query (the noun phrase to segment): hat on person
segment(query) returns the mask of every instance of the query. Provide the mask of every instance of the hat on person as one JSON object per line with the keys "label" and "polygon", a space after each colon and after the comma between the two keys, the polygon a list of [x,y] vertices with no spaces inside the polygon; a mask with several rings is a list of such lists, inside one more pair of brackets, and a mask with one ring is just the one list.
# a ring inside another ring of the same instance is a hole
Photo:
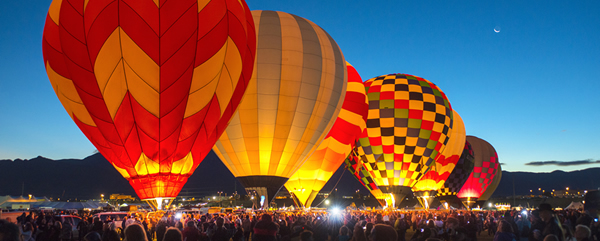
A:
{"label": "hat on person", "polygon": [[545,211],[547,211],[554,212],[552,206],[548,203],[543,203],[539,205],[539,210],[540,212]]}

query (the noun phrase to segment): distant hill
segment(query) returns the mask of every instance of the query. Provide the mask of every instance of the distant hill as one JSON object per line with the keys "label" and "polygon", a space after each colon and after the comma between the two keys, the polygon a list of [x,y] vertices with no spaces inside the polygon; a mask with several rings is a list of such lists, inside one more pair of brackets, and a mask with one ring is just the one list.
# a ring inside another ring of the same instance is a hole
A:
{"label": "distant hill", "polygon": [[559,171],[559,170],[548,173],[514,172],[503,171],[502,179],[498,187],[492,197],[498,197],[509,196],[513,194],[513,182],[514,186],[515,194],[520,195],[525,195],[529,194],[531,189],[533,194],[537,195],[541,193],[538,188],[548,191],[554,190],[565,190],[567,186],[572,190],[587,190],[600,188],[600,168],[589,168],[587,169],[569,172]]}
{"label": "distant hill", "polygon": [[[102,194],[120,193],[134,195],[135,193],[128,183],[101,154],[95,154],[81,160],[75,159],[52,160],[39,156],[29,160],[0,160],[0,195],[29,195],[42,196],[65,199],[97,199]],[[500,183],[493,197],[499,197],[512,195],[514,178],[516,194],[526,194],[532,189],[541,188],[547,190],[569,187],[573,189],[595,189],[600,187],[600,168],[592,168],[584,170],[570,172],[556,171],[550,173],[504,172]],[[182,196],[190,196],[201,197],[215,194],[218,190],[228,194],[237,191],[241,194],[245,193],[242,186],[222,163],[212,151],[199,166],[190,178],[180,194]],[[362,194],[368,194],[367,190],[351,175],[341,166],[321,192],[330,191],[335,187],[340,195],[354,195],[357,189]]]}

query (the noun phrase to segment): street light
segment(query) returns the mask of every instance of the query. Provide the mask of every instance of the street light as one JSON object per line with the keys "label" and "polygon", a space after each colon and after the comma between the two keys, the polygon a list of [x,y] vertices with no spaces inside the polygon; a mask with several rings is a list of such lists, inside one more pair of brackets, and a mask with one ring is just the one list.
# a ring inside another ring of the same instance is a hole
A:
{"label": "street light", "polygon": [[101,196],[101,201],[105,200],[104,199],[104,194],[99,195]]}
{"label": "street light", "polygon": [[330,204],[330,201],[329,200],[325,200],[325,204],[328,205]]}

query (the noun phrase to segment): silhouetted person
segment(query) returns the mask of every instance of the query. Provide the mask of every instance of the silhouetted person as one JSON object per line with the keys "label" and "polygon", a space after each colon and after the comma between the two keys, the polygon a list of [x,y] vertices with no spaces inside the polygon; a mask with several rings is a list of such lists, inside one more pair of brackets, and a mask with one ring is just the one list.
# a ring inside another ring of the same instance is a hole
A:
{"label": "silhouetted person", "polygon": [[181,231],[177,228],[175,227],[171,227],[167,229],[164,236],[163,241],[181,241],[183,240]]}
{"label": "silhouetted person", "polygon": [[273,222],[271,216],[267,214],[263,214],[260,220],[261,221],[258,221],[254,227],[252,241],[275,241],[278,229],[278,225]]}
{"label": "silhouetted person", "polygon": [[86,234],[83,239],[85,241],[102,241],[101,238],[100,234],[94,231],[93,231]]}
{"label": "silhouetted person", "polygon": [[[141,225],[136,223],[137,224],[132,224],[127,227],[125,231],[125,240],[123,241],[148,241],[145,231]],[[160,240],[162,240],[162,237],[160,237]]]}
{"label": "silhouetted person", "polygon": [[0,218],[0,241],[21,241],[20,232],[19,228],[17,225],[6,220],[1,220]]}
{"label": "silhouetted person", "polygon": [[377,224],[376,226],[375,224],[369,236],[369,240],[372,241],[397,241],[398,237],[396,232],[393,227],[383,224]]}
{"label": "silhouetted person", "polygon": [[200,239],[200,231],[197,227],[194,221],[189,221],[186,223],[186,227],[183,230],[182,235],[184,240],[189,241],[199,241]]}

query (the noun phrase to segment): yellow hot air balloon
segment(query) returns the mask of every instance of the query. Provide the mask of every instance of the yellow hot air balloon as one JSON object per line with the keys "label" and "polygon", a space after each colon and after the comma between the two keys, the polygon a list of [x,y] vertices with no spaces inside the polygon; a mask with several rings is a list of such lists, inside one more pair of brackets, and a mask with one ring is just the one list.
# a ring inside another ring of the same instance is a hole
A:
{"label": "yellow hot air balloon", "polygon": [[255,203],[261,201],[260,206],[265,207],[289,178],[317,148],[320,143],[328,133],[340,112],[347,88],[347,77],[346,62],[338,45],[325,31],[315,24],[303,18],[288,13],[272,11],[252,11],[257,33],[257,49],[254,71],[244,97],[237,112],[213,149],[220,159],[245,187],[247,192],[256,196]]}
{"label": "yellow hot air balloon", "polygon": [[412,190],[424,208],[428,209],[430,204],[436,196],[437,192],[444,184],[457,164],[464,149],[466,138],[466,133],[464,123],[462,119],[457,112],[453,110],[453,126],[450,130],[448,143],[446,147],[438,157],[435,163],[431,166],[429,171],[413,186]]}
{"label": "yellow hot air balloon", "polygon": [[292,177],[286,182],[285,187],[293,196],[298,205],[302,206],[309,207],[316,196],[338,168],[343,162],[353,148],[358,138],[366,126],[366,121],[368,109],[368,105],[364,85],[357,71],[347,62],[348,78],[348,84],[345,98],[343,104],[342,109],[333,126],[323,141],[316,150]]}

